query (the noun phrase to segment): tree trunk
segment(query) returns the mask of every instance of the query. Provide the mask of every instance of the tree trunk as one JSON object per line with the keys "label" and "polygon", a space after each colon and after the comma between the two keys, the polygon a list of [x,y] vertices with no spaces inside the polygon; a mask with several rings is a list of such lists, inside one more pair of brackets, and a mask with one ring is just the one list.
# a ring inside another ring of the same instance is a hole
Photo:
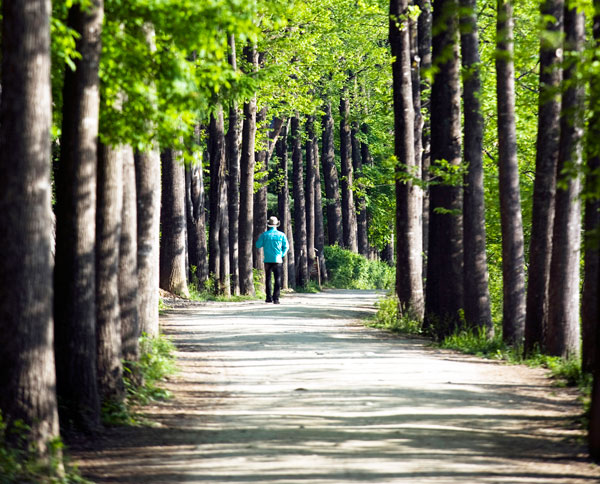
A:
{"label": "tree trunk", "polygon": [[[425,327],[440,337],[450,334],[460,325],[459,311],[463,306],[463,255],[461,218],[462,210],[462,187],[441,183],[430,186],[429,215],[429,230],[425,320]],[[432,40],[433,58],[438,64],[438,70],[434,77],[431,94],[431,156],[432,164],[442,168],[440,163],[442,159],[452,166],[459,166],[461,162],[460,96],[458,60],[457,0],[435,0],[433,6],[433,29],[435,33]]]}
{"label": "tree trunk", "polygon": [[122,351],[123,357],[126,361],[139,361],[139,339],[143,332],[139,312],[139,288],[138,253],[137,204],[135,164],[133,151],[130,146],[124,146],[123,151],[123,180],[124,184],[122,208],[122,225],[119,246],[119,295],[121,326]]}
{"label": "tree trunk", "polygon": [[460,0],[461,14],[461,49],[463,68],[464,134],[464,159],[468,170],[465,176],[463,205],[464,241],[464,307],[466,323],[472,327],[482,328],[489,338],[493,337],[494,331],[491,313],[486,250],[485,209],[484,192],[484,176],[482,155],[483,119],[480,100],[481,94],[479,44],[476,13],[477,5],[476,0]]}
{"label": "tree trunk", "polygon": [[[0,163],[2,170],[0,181],[0,236],[3,244],[0,262],[0,333],[4,338],[0,359],[0,409],[8,426],[5,436],[10,444],[17,446],[32,445],[40,456],[47,456],[50,442],[58,437],[59,431],[55,385],[55,366],[53,349],[52,228],[50,168],[51,112],[50,49],[50,2],[45,0],[2,1],[2,31],[0,127]],[[14,442],[20,436],[11,431],[18,419],[28,426],[24,442]]]}
{"label": "tree trunk", "polygon": [[401,312],[410,315],[419,320],[423,318],[424,307],[422,277],[422,239],[419,218],[421,211],[421,200],[418,186],[411,181],[411,176],[418,177],[415,153],[413,93],[411,75],[411,67],[409,25],[406,18],[409,4],[407,0],[391,0],[389,33],[392,55],[395,59],[392,65],[393,81],[395,147],[394,152],[397,161],[396,170],[396,234],[397,240],[396,265],[396,290]]}
{"label": "tree trunk", "polygon": [[220,269],[221,265],[220,240],[221,224],[225,207],[222,207],[222,195],[225,183],[226,160],[225,159],[225,142],[223,112],[220,107],[216,112],[211,115],[210,121],[208,146],[210,165],[209,216],[209,234],[208,238],[209,242],[208,252],[209,258],[209,275],[214,278],[215,287],[214,290],[218,294],[218,288],[221,277]]}
{"label": "tree trunk", "polygon": [[[600,347],[600,331],[598,331],[598,302],[600,298],[600,284],[597,265],[600,258],[600,242],[596,236],[595,244],[586,247],[586,259],[583,304],[583,343],[582,366],[585,370],[588,363],[593,374],[593,385],[589,415],[589,431],[588,440],[590,456],[596,461],[600,461],[600,356],[596,353]],[[588,144],[588,149],[595,155],[591,158],[588,152],[588,162],[592,171],[587,181],[591,184],[597,181],[600,157],[600,77],[597,72],[590,85],[590,106],[592,113],[588,127],[588,139],[593,141]],[[600,0],[594,0],[593,34],[595,48],[600,45]],[[595,217],[599,217],[598,211],[586,204],[586,234],[589,238],[596,225],[592,225],[598,220],[588,219],[590,209]],[[600,204],[600,194],[593,190],[596,204]],[[586,296],[590,296],[592,301],[586,302]],[[593,60],[598,60],[597,50]],[[591,185],[595,188],[599,185]]]}
{"label": "tree trunk", "polygon": [[220,208],[222,215],[219,238],[220,245],[219,250],[221,256],[220,263],[219,295],[220,294],[227,297],[231,296],[230,269],[229,226],[228,207],[227,209],[228,197],[228,190],[227,183],[224,183],[221,195]]}
{"label": "tree trunk", "polygon": [[171,149],[165,149],[161,155],[162,169],[162,192],[163,196],[161,214],[160,274],[160,287],[165,290],[178,295],[189,296],[187,285],[185,260],[186,236],[185,199],[185,178],[184,165],[180,160],[178,154]]}
{"label": "tree trunk", "polygon": [[[288,122],[286,122],[282,130],[281,137],[277,143],[276,152],[279,163],[277,191],[278,199],[278,214],[282,231],[286,234],[289,243],[293,242],[293,238],[291,233],[288,229],[289,225],[289,215],[290,211],[289,200],[288,173],[288,145],[287,141],[288,135]],[[295,264],[292,249],[287,256],[287,263],[283,263],[283,276],[282,287],[287,288],[290,286],[295,287]]]}
{"label": "tree trunk", "polygon": [[[229,238],[230,260],[230,267],[231,277],[230,281],[232,294],[236,295],[240,295],[239,272],[239,224],[240,202],[240,155],[239,146],[241,134],[241,122],[239,110],[236,102],[232,100],[229,110],[229,125],[226,137],[227,151],[227,173],[228,199]],[[229,54],[229,61],[234,71],[237,70],[235,35],[230,35],[229,40],[230,53]]]}
{"label": "tree trunk", "polygon": [[98,385],[102,402],[122,402],[125,396],[125,390],[123,380],[121,326],[119,298],[119,243],[121,236],[123,197],[123,148],[98,144],[98,170],[96,234],[97,251],[96,264],[96,306]]}
{"label": "tree trunk", "polygon": [[[592,113],[588,125],[588,140],[594,140],[587,143],[587,167],[585,192],[587,196],[585,208],[585,251],[584,274],[582,301],[582,370],[588,372],[596,372],[600,367],[600,359],[597,351],[600,334],[598,330],[598,324],[600,320],[600,232],[600,195],[597,191],[600,181],[600,85],[597,78],[590,81],[590,99],[589,103]],[[600,0],[595,0],[594,4],[595,14],[593,20],[593,26],[594,44],[596,48],[600,47]],[[596,453],[600,457],[600,428],[599,426]],[[597,49],[593,61],[600,62],[600,56]],[[596,398],[600,397],[599,393]]]}
{"label": "tree trunk", "polygon": [[[352,126],[351,132],[353,169],[358,190],[355,198],[357,223],[357,241],[358,253],[366,257],[369,257],[368,233],[367,220],[366,201],[364,195],[365,189],[364,185],[361,181],[362,173],[362,154],[363,146],[358,138],[359,126],[356,121]],[[365,144],[364,149],[368,150],[368,146]]]}
{"label": "tree trunk", "polygon": [[513,48],[513,17],[511,0],[498,0],[497,43],[496,69],[497,73],[498,130],[499,156],[499,178],[502,242],[503,290],[503,340],[509,344],[518,345],[522,343],[524,334],[525,312],[524,245],[520,197],[516,136]]}
{"label": "tree trunk", "polygon": [[[265,231],[267,220],[267,192],[268,178],[267,163],[268,147],[262,145],[259,150],[255,153],[255,157],[257,168],[255,171],[255,182],[260,186],[254,194],[254,230],[253,240],[257,240],[260,234]],[[253,262],[254,268],[260,271],[264,271],[264,264],[261,255],[261,249],[257,249],[253,244]],[[267,116],[267,108],[263,107],[257,114],[257,128],[264,129]]]}
{"label": "tree trunk", "polygon": [[307,249],[306,216],[306,208],[304,192],[304,185],[303,166],[301,142],[300,122],[297,116],[293,116],[291,120],[292,152],[293,176],[294,219],[294,236],[296,276],[296,284],[301,287],[305,287],[308,282]]}
{"label": "tree trunk", "polygon": [[[244,115],[242,139],[240,194],[239,240],[240,292],[245,295],[254,295],[253,272],[253,264],[252,259],[254,242],[253,237],[253,200],[255,152],[256,118],[256,95],[244,104]],[[245,52],[246,58],[256,71],[258,67],[258,57],[255,47],[246,47]]]}
{"label": "tree trunk", "polygon": [[313,149],[315,177],[314,181],[315,199],[314,213],[315,225],[315,248],[317,252],[316,257],[318,257],[321,277],[321,281],[325,281],[328,277],[326,268],[324,252],[325,239],[323,213],[321,180],[319,156],[319,145],[316,132],[314,132]]}
{"label": "tree trunk", "polygon": [[[422,225],[423,239],[423,277],[425,278],[427,271],[427,260],[429,237],[429,189],[427,183],[430,179],[429,174],[431,147],[430,124],[430,92],[431,86],[426,76],[421,76],[419,87],[421,95],[421,110],[423,118],[422,139],[422,149],[421,164],[422,172],[421,176],[425,186],[423,193]],[[418,18],[418,52],[422,72],[429,72],[432,65],[432,9],[431,0],[415,0],[421,12]]]}
{"label": "tree trunk", "polygon": [[352,150],[350,124],[350,106],[349,102],[346,98],[346,91],[343,90],[340,100],[340,151],[341,173],[342,211],[342,226],[344,247],[353,252],[358,253],[357,236],[357,227],[356,214],[354,205],[353,186]]}
{"label": "tree trunk", "polygon": [[538,114],[538,130],[536,148],[536,169],[534,187],[529,258],[528,283],[526,298],[526,313],[524,349],[526,355],[530,355],[537,349],[543,349],[544,330],[548,321],[548,304],[550,267],[556,184],[556,170],[559,144],[560,128],[559,118],[561,109],[560,90],[562,75],[561,63],[562,59],[562,37],[556,35],[562,33],[563,23],[564,0],[545,0],[541,6],[541,15],[545,23],[545,34],[541,35]]}
{"label": "tree trunk", "polygon": [[161,173],[160,154],[158,150],[150,150],[144,153],[138,153],[135,157],[135,169],[137,201],[137,257],[138,279],[138,311],[140,330],[151,337],[156,337],[159,332],[159,275],[161,192]]}
{"label": "tree trunk", "polygon": [[308,276],[310,280],[310,275],[315,263],[315,169],[316,171],[314,154],[315,152],[313,144],[314,140],[314,116],[308,116],[306,123],[306,175],[305,180],[306,222],[307,244],[307,258]]}
{"label": "tree trunk", "polygon": [[569,6],[565,11],[565,50],[571,54],[569,63],[563,75],[568,88],[563,92],[560,128],[559,154],[557,168],[559,187],[556,192],[555,214],[550,275],[549,302],[547,338],[547,350],[550,355],[566,357],[580,357],[580,300],[579,295],[580,275],[581,213],[581,178],[579,174],[573,175],[571,171],[580,169],[582,163],[585,98],[585,84],[576,78],[579,66],[576,60],[582,56],[585,40],[585,20],[583,12]]}
{"label": "tree trunk", "polygon": [[336,244],[343,246],[342,221],[342,213],[339,190],[339,183],[337,169],[335,163],[334,140],[334,128],[333,119],[331,111],[331,104],[327,103],[325,107],[325,114],[322,119],[323,133],[322,140],[323,158],[322,156],[323,170],[323,176],[326,198],[325,202],[327,209],[327,224],[328,244],[332,246]]}
{"label": "tree trunk", "polygon": [[96,253],[95,238],[97,151],[99,100],[99,78],[98,74],[101,46],[101,30],[103,15],[103,0],[93,0],[84,11],[78,3],[70,9],[68,25],[80,34],[76,47],[82,56],[76,62],[77,69],[66,68],[63,90],[63,114],[61,152],[55,176],[56,190],[56,266],[54,274],[55,349],[57,376],[57,391],[64,423],[71,422],[79,428],[92,432],[100,428],[100,401],[98,392],[96,355],[95,260]]}

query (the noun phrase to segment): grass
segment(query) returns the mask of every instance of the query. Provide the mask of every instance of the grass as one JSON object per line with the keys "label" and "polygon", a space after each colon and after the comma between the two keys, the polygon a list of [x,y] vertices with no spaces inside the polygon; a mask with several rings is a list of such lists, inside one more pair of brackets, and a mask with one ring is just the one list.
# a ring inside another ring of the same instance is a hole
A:
{"label": "grass", "polygon": [[[571,358],[563,358],[545,355],[539,351],[527,358],[523,357],[522,348],[508,345],[503,341],[500,331],[491,339],[486,336],[486,331],[482,328],[471,330],[460,330],[449,336],[440,342],[431,342],[435,346],[485,358],[505,361],[514,364],[522,364],[532,367],[541,367],[549,369],[555,385],[560,386],[579,387],[584,403],[587,408],[591,391],[592,379],[591,375],[582,371],[580,359]],[[421,323],[408,315],[399,316],[398,307],[398,299],[394,296],[389,296],[377,302],[378,311],[376,315],[367,322],[369,326],[385,329],[395,333],[418,335],[424,335],[422,330]]]}
{"label": "grass", "polygon": [[[63,455],[63,444],[60,438],[56,438],[50,442],[47,457],[41,460],[35,448],[27,444],[27,436],[31,429],[19,420],[9,430],[0,413],[0,484],[22,484],[26,483],[45,484],[93,484],[82,478],[77,468],[71,465]],[[6,441],[10,436],[11,445]]]}

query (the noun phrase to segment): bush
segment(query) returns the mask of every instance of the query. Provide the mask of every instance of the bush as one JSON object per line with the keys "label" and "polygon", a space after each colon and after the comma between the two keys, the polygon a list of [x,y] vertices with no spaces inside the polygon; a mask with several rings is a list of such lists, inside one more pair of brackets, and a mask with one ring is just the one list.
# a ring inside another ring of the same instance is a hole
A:
{"label": "bush", "polygon": [[389,296],[378,301],[376,304],[378,310],[375,316],[368,323],[369,326],[388,330],[395,333],[409,334],[418,335],[422,334],[422,324],[417,320],[410,316],[410,311],[402,315],[399,314],[398,300],[396,296]]}
{"label": "bush", "polygon": [[341,248],[337,246],[325,246],[324,251],[328,275],[328,284],[333,287],[337,288],[356,289],[390,289],[394,286],[395,272],[393,268],[382,262],[369,260],[363,256]]}
{"label": "bush", "polygon": [[[21,421],[15,421],[9,430],[0,413],[0,484],[23,484],[27,483],[46,484],[93,484],[82,478],[76,469],[70,466],[63,457],[63,444],[60,438],[55,439],[48,445],[48,454],[44,459],[40,458],[34,447],[27,444],[27,437],[31,429]],[[7,441],[7,432],[11,433],[10,442],[17,442],[17,447],[11,446]]]}

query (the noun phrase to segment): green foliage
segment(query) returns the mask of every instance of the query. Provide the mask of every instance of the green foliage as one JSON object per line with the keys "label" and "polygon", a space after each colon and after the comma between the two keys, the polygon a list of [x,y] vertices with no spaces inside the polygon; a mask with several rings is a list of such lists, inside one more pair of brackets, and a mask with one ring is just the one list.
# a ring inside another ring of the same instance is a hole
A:
{"label": "green foliage", "polygon": [[533,367],[543,367],[549,369],[558,386],[577,386],[588,394],[591,388],[591,375],[582,372],[580,359],[574,358],[564,358],[545,355],[538,352],[527,358],[523,358],[521,348],[515,348],[506,344],[502,340],[502,335],[498,332],[493,339],[487,338],[485,330],[482,328],[473,330],[461,330],[447,337],[438,346],[442,348],[450,349],[491,359],[502,360],[515,364],[523,364]]}
{"label": "green foliage", "polygon": [[124,362],[125,384],[127,392],[128,407],[147,404],[155,400],[169,398],[171,393],[159,387],[159,383],[176,372],[175,355],[174,357],[175,347],[171,340],[162,335],[152,338],[144,333],[140,339],[140,359],[135,362]]}
{"label": "green foliage", "polygon": [[393,286],[395,277],[394,269],[382,262],[369,260],[362,256],[347,250],[343,249],[337,246],[325,246],[324,253],[329,279],[329,285],[337,288],[360,289],[389,289]]}
{"label": "green foliage", "polygon": [[[9,430],[0,413],[0,484],[7,484],[92,484],[81,477],[76,468],[72,467],[63,457],[64,447],[59,437],[49,443],[47,458],[41,459],[33,446],[29,444],[27,439],[31,429],[21,421],[14,422]],[[9,442],[16,442],[16,444],[9,444]]]}
{"label": "green foliage", "polygon": [[384,329],[396,333],[415,335],[422,335],[422,324],[417,319],[410,316],[410,311],[405,311],[401,316],[399,312],[399,302],[396,296],[392,295],[379,300],[376,304],[378,310],[376,314],[372,319],[367,322],[368,326]]}

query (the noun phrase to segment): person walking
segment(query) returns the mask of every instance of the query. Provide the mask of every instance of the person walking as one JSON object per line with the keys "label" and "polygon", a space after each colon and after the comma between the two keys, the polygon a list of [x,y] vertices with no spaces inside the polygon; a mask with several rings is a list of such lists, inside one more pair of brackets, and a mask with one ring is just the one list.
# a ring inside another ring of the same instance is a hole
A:
{"label": "person walking", "polygon": [[[282,284],[282,267],[283,257],[287,254],[289,246],[288,241],[284,233],[276,229],[279,225],[278,217],[272,216],[268,219],[267,226],[267,230],[260,235],[256,242],[256,248],[263,248],[263,259],[265,268],[266,284],[266,302],[269,303],[279,304],[281,286]],[[274,287],[271,293],[271,277],[274,273]]]}

